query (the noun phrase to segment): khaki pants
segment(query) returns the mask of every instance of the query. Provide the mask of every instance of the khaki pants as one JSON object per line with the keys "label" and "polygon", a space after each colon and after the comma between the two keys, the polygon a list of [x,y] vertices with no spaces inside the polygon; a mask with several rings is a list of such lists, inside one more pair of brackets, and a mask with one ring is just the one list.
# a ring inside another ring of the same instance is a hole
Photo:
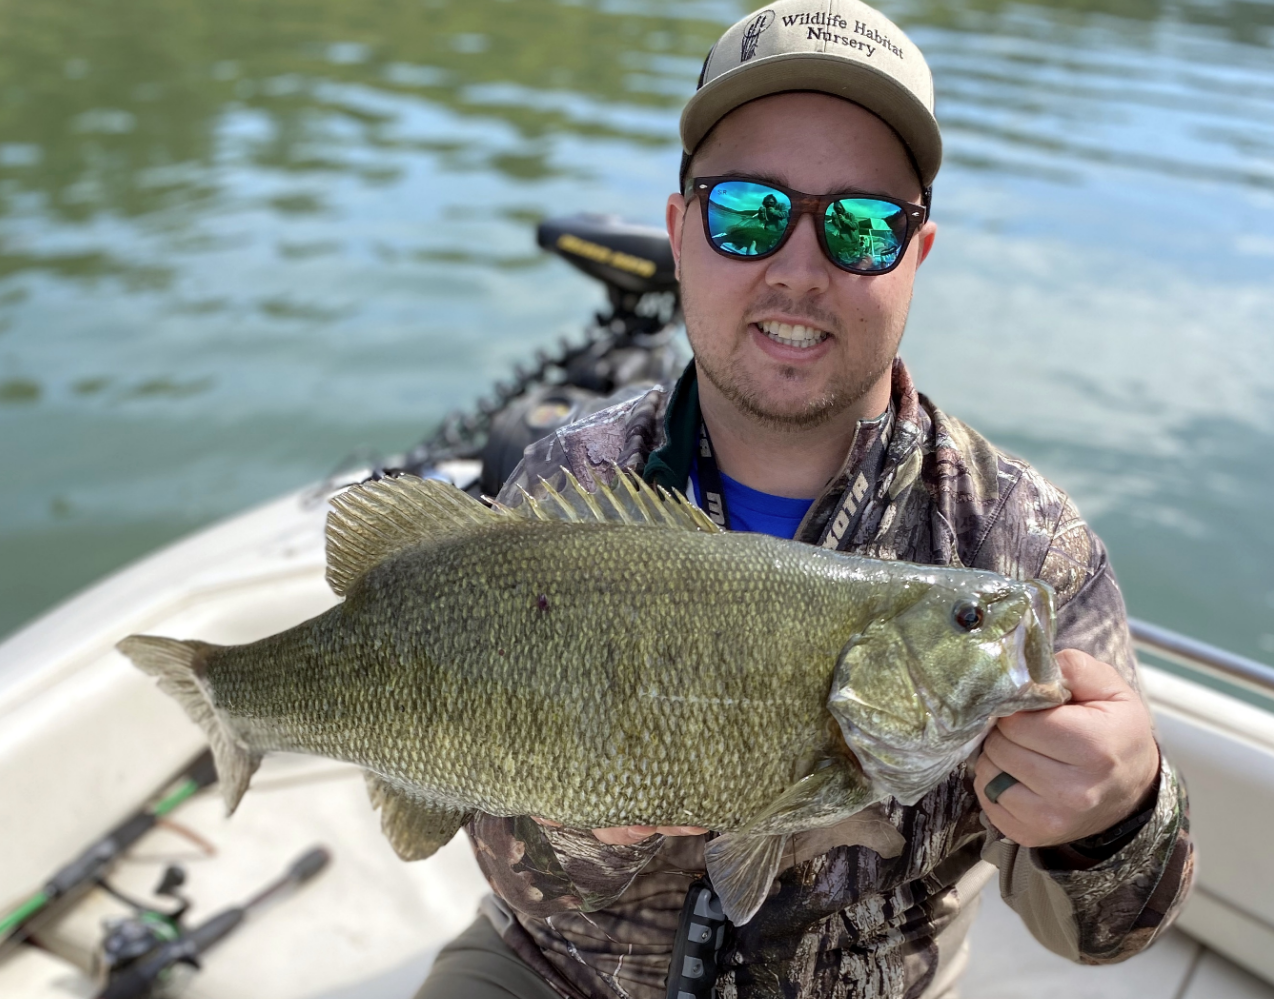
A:
{"label": "khaki pants", "polygon": [[485,916],[479,915],[475,922],[457,938],[441,950],[425,982],[416,995],[416,999],[561,999],[558,993],[508,947]]}

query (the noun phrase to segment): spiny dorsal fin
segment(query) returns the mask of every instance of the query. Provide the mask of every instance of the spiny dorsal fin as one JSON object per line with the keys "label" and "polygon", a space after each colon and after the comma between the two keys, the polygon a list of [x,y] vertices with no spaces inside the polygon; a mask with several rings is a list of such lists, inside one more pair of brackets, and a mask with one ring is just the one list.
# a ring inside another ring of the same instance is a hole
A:
{"label": "spiny dorsal fin", "polygon": [[332,498],[332,510],[327,519],[327,581],[337,595],[343,596],[367,571],[393,553],[421,543],[450,539],[467,532],[498,525],[505,518],[449,483],[406,476],[358,484]]}
{"label": "spiny dorsal fin", "polygon": [[522,489],[522,503],[514,508],[496,504],[496,510],[527,518],[548,521],[599,522],[662,527],[717,533],[721,530],[701,510],[690,503],[680,493],[652,487],[636,475],[613,466],[615,474],[614,485],[599,484],[594,492],[585,488],[569,470],[563,469],[566,479],[566,486],[559,491],[542,478],[541,485],[545,495],[539,498]]}

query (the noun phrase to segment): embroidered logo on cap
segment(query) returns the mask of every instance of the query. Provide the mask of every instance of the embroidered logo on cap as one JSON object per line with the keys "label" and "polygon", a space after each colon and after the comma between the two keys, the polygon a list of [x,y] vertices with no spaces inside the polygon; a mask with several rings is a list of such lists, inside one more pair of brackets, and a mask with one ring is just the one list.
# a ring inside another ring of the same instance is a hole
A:
{"label": "embroidered logo on cap", "polygon": [[741,45],[741,62],[748,62],[755,54],[760,35],[771,26],[775,19],[775,11],[767,9],[759,13],[747,26]]}

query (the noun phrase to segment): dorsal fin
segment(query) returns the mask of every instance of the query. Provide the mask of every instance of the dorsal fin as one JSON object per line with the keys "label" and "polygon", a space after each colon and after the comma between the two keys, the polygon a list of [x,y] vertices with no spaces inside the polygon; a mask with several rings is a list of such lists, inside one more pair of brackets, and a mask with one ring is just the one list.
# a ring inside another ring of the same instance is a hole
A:
{"label": "dorsal fin", "polygon": [[469,531],[496,526],[506,518],[447,482],[404,475],[356,485],[332,498],[326,528],[327,550],[327,581],[336,594],[342,596],[371,568],[395,552],[420,543],[450,539]]}
{"label": "dorsal fin", "polygon": [[652,487],[636,475],[612,465],[615,475],[614,485],[599,484],[595,491],[587,490],[570,471],[565,469],[566,485],[560,491],[541,478],[544,497],[537,497],[522,489],[522,503],[515,507],[495,506],[497,510],[526,518],[546,521],[603,522],[645,526],[656,526],[715,533],[721,530],[699,508],[691,504],[680,493]]}

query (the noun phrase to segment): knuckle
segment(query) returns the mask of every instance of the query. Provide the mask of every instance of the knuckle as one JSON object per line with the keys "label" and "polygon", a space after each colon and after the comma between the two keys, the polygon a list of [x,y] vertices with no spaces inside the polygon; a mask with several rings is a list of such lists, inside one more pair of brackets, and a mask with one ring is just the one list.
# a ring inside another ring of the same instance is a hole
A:
{"label": "knuckle", "polygon": [[1064,841],[1065,835],[1071,826],[1068,817],[1053,810],[1049,810],[1040,816],[1036,831],[1040,839],[1035,845],[1043,845],[1044,841],[1055,842]]}
{"label": "knuckle", "polygon": [[1080,786],[1064,789],[1058,796],[1058,801],[1070,814],[1086,814],[1096,808],[1101,803],[1101,797],[1096,788]]}

